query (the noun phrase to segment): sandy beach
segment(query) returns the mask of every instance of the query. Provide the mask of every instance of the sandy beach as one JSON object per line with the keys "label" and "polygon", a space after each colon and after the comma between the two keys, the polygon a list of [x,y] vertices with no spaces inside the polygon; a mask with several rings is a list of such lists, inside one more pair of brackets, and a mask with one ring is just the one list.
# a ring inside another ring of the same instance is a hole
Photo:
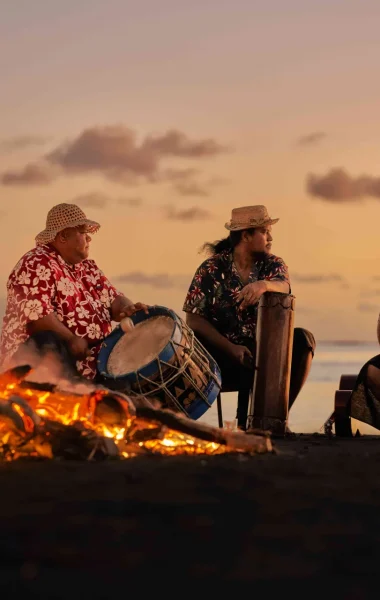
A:
{"label": "sandy beach", "polygon": [[227,455],[211,457],[150,457],[94,463],[22,460],[0,464],[2,532],[0,543],[2,589],[9,597],[19,591],[31,598],[114,598],[117,591],[148,593],[159,590],[169,597],[192,591],[203,597],[209,588],[213,593],[264,592],[268,594],[289,591],[293,597],[332,593],[341,598],[372,598],[371,586],[377,579],[379,559],[380,481],[377,475],[380,458],[380,440],[368,437],[347,440],[314,435],[299,435],[275,442],[275,453],[257,456]]}

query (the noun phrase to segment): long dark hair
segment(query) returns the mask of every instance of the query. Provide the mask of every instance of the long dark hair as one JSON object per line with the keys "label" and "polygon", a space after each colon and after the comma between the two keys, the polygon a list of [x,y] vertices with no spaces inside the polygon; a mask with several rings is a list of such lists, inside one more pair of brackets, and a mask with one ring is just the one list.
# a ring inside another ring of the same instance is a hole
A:
{"label": "long dark hair", "polygon": [[249,229],[234,231],[230,231],[230,235],[225,238],[213,242],[207,242],[202,245],[199,252],[205,252],[210,255],[217,254],[226,250],[233,250],[238,244],[241,240],[243,232],[246,231],[251,234],[254,232],[255,228],[247,228]]}

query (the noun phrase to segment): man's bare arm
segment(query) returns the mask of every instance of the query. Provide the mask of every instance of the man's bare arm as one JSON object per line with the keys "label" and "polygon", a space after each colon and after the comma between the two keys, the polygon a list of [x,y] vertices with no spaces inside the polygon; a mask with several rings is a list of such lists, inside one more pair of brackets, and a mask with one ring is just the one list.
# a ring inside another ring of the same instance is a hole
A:
{"label": "man's bare arm", "polygon": [[226,337],[219,333],[215,327],[206,319],[198,314],[190,313],[186,313],[186,324],[193,330],[195,334],[206,339],[216,348],[230,355],[234,345]]}
{"label": "man's bare arm", "polygon": [[66,341],[70,341],[72,338],[76,337],[58,318],[55,313],[51,313],[39,319],[34,321],[30,321],[27,326],[27,331],[29,335],[41,331],[52,331],[56,333],[60,338]]}

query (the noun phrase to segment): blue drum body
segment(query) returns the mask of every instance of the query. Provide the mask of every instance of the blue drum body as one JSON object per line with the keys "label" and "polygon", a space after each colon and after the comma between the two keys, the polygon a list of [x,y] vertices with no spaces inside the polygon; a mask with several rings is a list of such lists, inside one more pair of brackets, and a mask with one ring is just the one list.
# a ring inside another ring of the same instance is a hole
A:
{"label": "blue drum body", "polygon": [[[168,317],[172,326],[172,332],[169,340],[152,359],[142,365],[136,370],[123,373],[116,376],[110,372],[108,362],[118,343],[127,334],[118,325],[103,342],[98,357],[98,371],[107,384],[111,387],[116,385],[119,390],[125,386],[129,393],[133,393],[159,402],[162,406],[185,414],[190,418],[197,421],[210,407],[217,397],[221,389],[221,373],[217,363],[195,336],[193,332],[175,312],[162,306],[154,306],[149,308],[148,315],[143,311],[136,312],[131,318],[136,328],[140,323],[149,328],[154,322],[156,317]],[[127,339],[122,340],[127,343]]]}

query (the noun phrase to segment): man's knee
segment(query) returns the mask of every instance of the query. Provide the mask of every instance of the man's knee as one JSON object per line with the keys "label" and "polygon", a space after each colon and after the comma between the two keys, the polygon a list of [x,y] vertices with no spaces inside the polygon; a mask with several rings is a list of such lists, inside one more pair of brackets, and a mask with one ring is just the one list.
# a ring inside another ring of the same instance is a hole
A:
{"label": "man's knee", "polygon": [[311,351],[313,357],[314,355],[316,346],[316,342],[313,334],[309,331],[303,328],[295,328],[294,331],[293,347],[295,351],[302,354],[307,353]]}

